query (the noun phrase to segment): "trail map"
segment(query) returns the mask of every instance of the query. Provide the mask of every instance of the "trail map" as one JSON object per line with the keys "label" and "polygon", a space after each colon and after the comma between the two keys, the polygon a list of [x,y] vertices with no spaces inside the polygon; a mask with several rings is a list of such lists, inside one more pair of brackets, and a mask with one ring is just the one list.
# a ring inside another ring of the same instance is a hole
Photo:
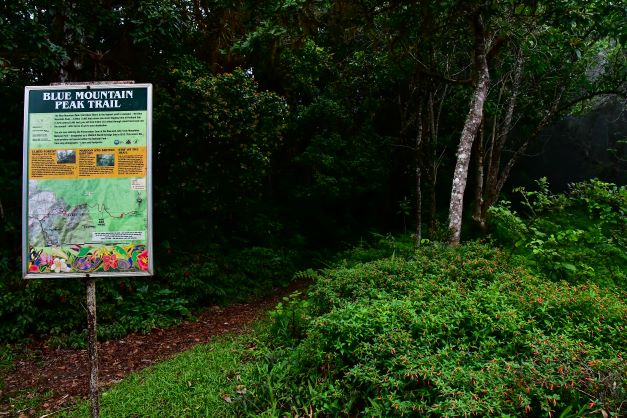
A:
{"label": "trail map", "polygon": [[30,180],[29,185],[29,202],[28,225],[30,233],[30,245],[37,247],[66,246],[78,243],[98,242],[112,240],[144,240],[148,226],[145,185],[141,184],[141,179],[90,179],[82,181],[66,180]]}

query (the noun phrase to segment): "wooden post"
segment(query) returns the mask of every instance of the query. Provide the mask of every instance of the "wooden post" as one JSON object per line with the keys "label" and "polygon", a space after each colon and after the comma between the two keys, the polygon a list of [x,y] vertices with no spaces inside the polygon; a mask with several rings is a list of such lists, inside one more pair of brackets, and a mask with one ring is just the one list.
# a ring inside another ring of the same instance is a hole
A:
{"label": "wooden post", "polygon": [[90,386],[90,397],[92,409],[92,418],[99,418],[99,400],[98,377],[98,364],[97,341],[96,301],[96,281],[87,274],[87,290],[86,295],[88,327],[88,349],[90,376],[89,380]]}

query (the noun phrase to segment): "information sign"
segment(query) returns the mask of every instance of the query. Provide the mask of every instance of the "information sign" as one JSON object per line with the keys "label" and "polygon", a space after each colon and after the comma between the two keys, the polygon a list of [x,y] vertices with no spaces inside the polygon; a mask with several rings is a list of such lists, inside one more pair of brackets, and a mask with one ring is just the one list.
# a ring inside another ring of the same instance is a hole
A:
{"label": "information sign", "polygon": [[151,84],[95,84],[91,85],[70,85],[25,87],[23,205],[23,269],[25,278],[115,276],[145,276],[153,273],[152,238],[151,152],[152,88]]}

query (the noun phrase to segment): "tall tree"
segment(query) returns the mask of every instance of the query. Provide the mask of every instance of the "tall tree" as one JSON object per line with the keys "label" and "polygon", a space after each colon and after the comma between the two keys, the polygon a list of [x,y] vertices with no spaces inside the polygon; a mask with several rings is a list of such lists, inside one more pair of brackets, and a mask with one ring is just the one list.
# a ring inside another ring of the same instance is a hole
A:
{"label": "tall tree", "polygon": [[[494,75],[498,89],[489,97],[491,111],[486,117],[490,127],[488,141],[489,145],[477,158],[477,185],[473,218],[481,228],[485,228],[487,209],[495,203],[514,167],[545,128],[559,117],[572,111],[575,106],[582,106],[596,97],[611,95],[627,96],[626,80],[627,68],[620,34],[615,32],[614,23],[622,12],[613,5],[599,2],[588,2],[573,9],[562,5],[537,5],[533,8],[520,6],[514,13],[514,19],[523,23],[523,28],[511,41],[508,49],[503,51]],[[578,3],[571,2],[570,7]]]}
{"label": "tall tree", "polygon": [[475,85],[465,123],[461,135],[457,151],[457,160],[454,171],[449,210],[449,226],[450,236],[449,243],[456,244],[460,242],[464,196],[468,174],[468,170],[473,142],[478,133],[483,120],[483,109],[488,93],[490,77],[487,58],[485,26],[482,7],[472,13],[472,20],[474,39],[474,68],[476,75]]}

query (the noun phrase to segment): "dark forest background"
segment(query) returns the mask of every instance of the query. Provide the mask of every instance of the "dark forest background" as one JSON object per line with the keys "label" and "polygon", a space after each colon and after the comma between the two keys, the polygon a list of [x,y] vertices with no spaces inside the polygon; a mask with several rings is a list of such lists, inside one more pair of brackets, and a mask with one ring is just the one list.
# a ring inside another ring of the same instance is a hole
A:
{"label": "dark forest background", "polygon": [[[0,315],[7,319],[2,339],[10,340],[38,334],[55,335],[81,327],[82,313],[67,315],[81,301],[80,283],[22,282],[20,277],[23,92],[26,85],[99,80],[131,80],[154,85],[154,215],[156,277],[151,281],[120,280],[103,286],[102,323],[120,313],[123,300],[143,300],[127,318],[141,317],[136,323],[102,328],[106,337],[160,322],[157,310],[189,313],[188,307],[234,299],[285,280],[300,268],[320,265],[327,255],[359,242],[392,233],[418,234],[418,242],[449,240],[449,204],[460,142],[484,73],[489,85],[473,140],[463,208],[462,240],[489,234],[488,209],[500,198],[510,199],[514,187],[531,185],[545,175],[556,191],[566,190],[567,184],[595,177],[606,182],[625,184],[627,163],[625,99],[625,9],[612,2],[590,1],[326,1],[316,0],[252,1],[182,0],[152,1],[16,0],[0,4],[0,284],[4,297]],[[34,304],[54,310],[53,321],[38,325],[39,314],[27,311]]]}

